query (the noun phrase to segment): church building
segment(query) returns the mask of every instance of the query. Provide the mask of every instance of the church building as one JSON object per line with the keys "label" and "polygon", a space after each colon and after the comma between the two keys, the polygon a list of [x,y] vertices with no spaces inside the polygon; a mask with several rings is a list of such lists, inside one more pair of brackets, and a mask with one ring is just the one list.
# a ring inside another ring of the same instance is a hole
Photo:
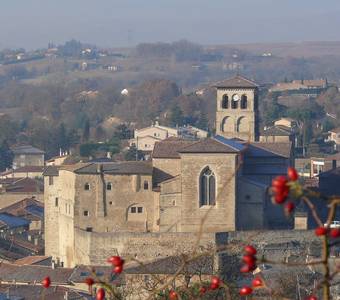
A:
{"label": "church building", "polygon": [[[172,137],[156,143],[152,155],[150,162],[85,163],[69,166],[49,167],[45,172],[45,221],[46,255],[50,255],[67,267],[79,263],[92,263],[90,257],[97,257],[101,242],[108,249],[119,248],[128,234],[133,233],[134,239],[138,233],[143,241],[152,238],[155,233],[159,234],[159,239],[163,236],[191,233],[214,233],[241,230],[268,229],[283,229],[290,225],[280,208],[272,204],[268,191],[272,178],[285,172],[293,160],[290,142],[282,143],[266,143],[258,141],[258,84],[243,77],[238,76],[217,84],[216,136],[196,141]],[[88,251],[87,255],[76,250],[76,245],[82,245],[82,251]],[[119,247],[117,245],[117,236],[124,236],[119,239]]]}

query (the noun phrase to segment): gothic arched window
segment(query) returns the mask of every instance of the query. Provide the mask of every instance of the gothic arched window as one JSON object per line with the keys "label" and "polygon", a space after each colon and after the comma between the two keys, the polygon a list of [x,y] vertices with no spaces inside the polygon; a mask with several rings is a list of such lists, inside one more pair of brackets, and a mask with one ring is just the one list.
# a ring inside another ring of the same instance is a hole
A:
{"label": "gothic arched window", "polygon": [[199,179],[199,202],[200,206],[215,205],[216,181],[215,175],[209,167],[206,167],[202,172]]}
{"label": "gothic arched window", "polygon": [[247,109],[247,96],[246,95],[242,95],[241,100],[241,109]]}
{"label": "gothic arched window", "polygon": [[222,102],[222,107],[223,109],[227,109],[229,104],[228,101],[229,103],[228,95],[223,95]]}

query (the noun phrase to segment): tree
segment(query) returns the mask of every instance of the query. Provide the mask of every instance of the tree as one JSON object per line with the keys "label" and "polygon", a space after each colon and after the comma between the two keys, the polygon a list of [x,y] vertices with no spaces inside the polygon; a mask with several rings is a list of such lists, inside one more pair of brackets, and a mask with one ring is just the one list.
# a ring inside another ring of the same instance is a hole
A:
{"label": "tree", "polygon": [[90,121],[87,119],[85,122],[83,130],[82,139],[84,141],[88,141],[90,136]]}
{"label": "tree", "polygon": [[144,157],[144,155],[142,151],[138,150],[137,149],[135,145],[132,145],[129,149],[125,154],[124,156],[125,160],[130,161],[142,160]]}
{"label": "tree", "polygon": [[125,124],[119,124],[116,128],[114,134],[114,136],[122,140],[124,140],[132,138],[132,132],[130,128]]}
{"label": "tree", "polygon": [[179,126],[183,125],[183,119],[184,121],[183,114],[183,113],[179,106],[176,103],[176,105],[172,107],[170,115],[170,125],[176,127],[174,126]]}
{"label": "tree", "polygon": [[3,171],[7,169],[5,168],[9,168],[12,166],[13,158],[13,154],[9,147],[7,143],[7,141],[3,141],[0,147],[0,171]]}

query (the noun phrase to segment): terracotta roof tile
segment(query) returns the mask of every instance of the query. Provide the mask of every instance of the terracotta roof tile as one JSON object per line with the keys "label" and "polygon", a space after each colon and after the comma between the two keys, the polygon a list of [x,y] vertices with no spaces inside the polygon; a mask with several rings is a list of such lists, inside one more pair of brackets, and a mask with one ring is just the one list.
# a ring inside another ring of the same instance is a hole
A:
{"label": "terracotta roof tile", "polygon": [[25,265],[8,264],[2,263],[0,266],[0,278],[4,281],[15,281],[23,283],[28,283],[41,282],[47,275],[50,276],[51,280],[54,284],[65,284],[69,283],[69,279],[74,269],[66,268],[59,268],[53,269],[47,266]]}
{"label": "terracotta roof tile", "polygon": [[15,193],[42,193],[43,191],[43,183],[37,180],[29,178],[24,178],[17,181],[12,184],[5,187],[6,191],[6,192]]}
{"label": "terracotta roof tile", "polygon": [[194,143],[192,140],[187,140],[179,138],[175,138],[173,137],[167,139],[160,142],[155,143],[154,149],[152,153],[152,157],[155,158],[165,158],[178,159],[180,158],[179,151],[181,149]]}
{"label": "terracotta roof tile", "polygon": [[14,264],[17,265],[33,265],[40,262],[50,259],[50,257],[46,256],[29,256],[22,258],[15,261]]}
{"label": "terracotta roof tile", "polygon": [[291,142],[287,143],[272,143],[258,142],[254,142],[249,145],[247,153],[248,153],[251,157],[253,153],[255,157],[257,153],[261,154],[253,148],[256,148],[264,150],[265,150],[261,156],[270,156],[270,154],[276,156],[278,155],[287,158],[291,158],[292,144]]}

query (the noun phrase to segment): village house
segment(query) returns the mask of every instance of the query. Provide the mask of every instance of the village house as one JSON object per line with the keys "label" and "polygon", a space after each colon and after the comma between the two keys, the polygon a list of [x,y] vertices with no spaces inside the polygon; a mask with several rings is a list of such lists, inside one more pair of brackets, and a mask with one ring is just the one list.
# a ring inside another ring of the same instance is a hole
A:
{"label": "village house", "polygon": [[134,134],[134,138],[130,140],[130,146],[134,145],[137,149],[142,151],[151,152],[153,149],[156,142],[163,140],[170,137],[178,137],[178,129],[159,125],[160,123],[156,122],[149,127],[144,128],[140,129],[135,129]]}
{"label": "village house", "polygon": [[33,166],[44,166],[44,151],[38,149],[29,145],[24,145],[26,146],[18,146],[12,149],[13,155],[14,153],[13,164],[13,169],[20,168],[18,167]]}

